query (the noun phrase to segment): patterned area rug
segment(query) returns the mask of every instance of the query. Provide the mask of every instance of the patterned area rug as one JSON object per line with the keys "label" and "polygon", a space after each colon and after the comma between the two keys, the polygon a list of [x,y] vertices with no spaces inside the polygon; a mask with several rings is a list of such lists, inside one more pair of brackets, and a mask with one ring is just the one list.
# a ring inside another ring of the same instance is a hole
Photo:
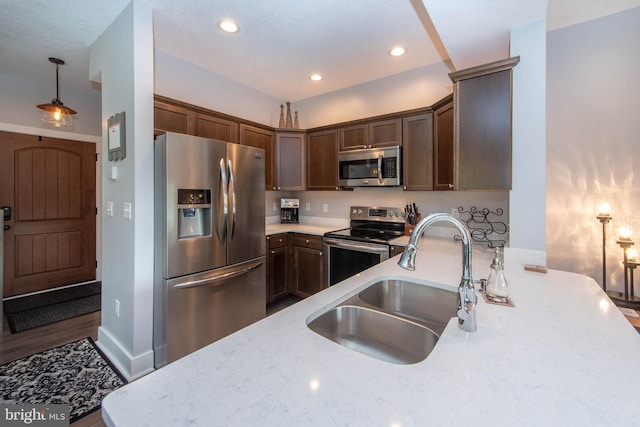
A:
{"label": "patterned area rug", "polygon": [[0,404],[29,404],[33,405],[54,404],[70,405],[70,423],[100,408],[102,399],[109,393],[126,384],[125,380],[100,352],[91,338],[87,337],[77,341],[47,350],[37,354],[10,362],[0,367]]}

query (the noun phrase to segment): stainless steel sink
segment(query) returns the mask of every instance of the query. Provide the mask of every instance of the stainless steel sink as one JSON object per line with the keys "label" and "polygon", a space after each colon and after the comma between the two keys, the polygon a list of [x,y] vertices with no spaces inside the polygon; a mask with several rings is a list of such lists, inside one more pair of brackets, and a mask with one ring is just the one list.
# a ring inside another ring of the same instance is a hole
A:
{"label": "stainless steel sink", "polygon": [[450,319],[456,316],[456,311],[458,294],[455,292],[400,280],[383,280],[373,284],[360,293],[359,297],[363,302],[386,311],[425,323],[439,334],[443,331]]}
{"label": "stainless steel sink", "polygon": [[390,363],[403,364],[412,364],[425,359],[437,343],[438,337],[435,333],[427,328],[417,324],[388,314],[363,307],[350,305],[333,307],[307,325],[310,329],[327,338],[339,344],[356,351]]}
{"label": "stainless steel sink", "polygon": [[348,348],[387,362],[399,364],[407,364],[416,363],[425,359],[437,344],[439,336],[451,318],[456,316],[457,300],[457,292],[442,289],[400,280],[383,280],[374,283],[356,295],[333,307],[308,323],[309,328],[324,337]]}

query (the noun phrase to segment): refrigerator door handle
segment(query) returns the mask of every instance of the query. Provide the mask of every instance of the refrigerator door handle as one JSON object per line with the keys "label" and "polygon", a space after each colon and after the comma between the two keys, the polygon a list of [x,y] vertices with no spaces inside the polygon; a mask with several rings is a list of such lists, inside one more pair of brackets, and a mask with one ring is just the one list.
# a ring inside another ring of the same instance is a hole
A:
{"label": "refrigerator door handle", "polygon": [[229,239],[233,238],[236,222],[236,201],[235,182],[235,178],[232,165],[231,160],[228,160],[229,181],[231,200],[231,221],[229,235]]}
{"label": "refrigerator door handle", "polygon": [[[220,184],[218,188],[217,201],[220,197],[220,191],[222,191],[223,199],[222,206],[218,208],[218,217],[216,220],[216,229],[219,240],[223,243],[226,239],[228,215],[228,182],[224,159],[222,157],[219,162],[220,178]],[[220,220],[220,216],[222,215],[222,220]],[[220,210],[222,210],[221,215],[220,214]]]}
{"label": "refrigerator door handle", "polygon": [[262,260],[245,267],[237,270],[224,273],[217,276],[207,278],[178,284],[172,286],[176,289],[180,289],[189,288],[207,285],[207,286],[219,284],[215,282],[223,281],[231,278],[245,274],[263,264]]}

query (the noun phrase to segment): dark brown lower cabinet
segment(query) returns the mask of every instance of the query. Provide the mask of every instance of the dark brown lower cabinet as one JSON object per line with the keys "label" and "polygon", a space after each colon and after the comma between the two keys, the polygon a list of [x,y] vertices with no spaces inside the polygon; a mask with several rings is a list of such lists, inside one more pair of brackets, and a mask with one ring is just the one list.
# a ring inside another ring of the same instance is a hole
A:
{"label": "dark brown lower cabinet", "polygon": [[289,293],[291,253],[290,237],[290,233],[284,233],[267,236],[267,241],[266,272],[267,276],[266,281],[266,287],[267,303],[287,295]]}
{"label": "dark brown lower cabinet", "polygon": [[291,292],[296,295],[302,297],[307,297],[316,293],[322,290],[324,286],[323,240],[321,236],[308,235],[304,234],[295,234],[293,246],[293,268],[292,287]]}

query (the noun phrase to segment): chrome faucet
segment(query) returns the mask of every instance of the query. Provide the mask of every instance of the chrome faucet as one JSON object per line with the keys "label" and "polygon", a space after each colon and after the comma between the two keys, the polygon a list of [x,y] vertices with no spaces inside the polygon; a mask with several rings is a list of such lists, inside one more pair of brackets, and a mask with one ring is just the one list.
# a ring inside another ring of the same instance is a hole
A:
{"label": "chrome faucet", "polygon": [[427,228],[432,224],[436,222],[448,222],[455,226],[462,236],[462,277],[458,289],[458,304],[457,311],[459,328],[468,332],[475,332],[477,329],[475,312],[475,308],[477,301],[471,271],[472,251],[471,236],[468,230],[461,221],[449,214],[445,213],[435,213],[423,218],[416,226],[412,233],[408,244],[398,263],[403,268],[410,270],[415,270],[415,259],[417,254],[419,239]]}

